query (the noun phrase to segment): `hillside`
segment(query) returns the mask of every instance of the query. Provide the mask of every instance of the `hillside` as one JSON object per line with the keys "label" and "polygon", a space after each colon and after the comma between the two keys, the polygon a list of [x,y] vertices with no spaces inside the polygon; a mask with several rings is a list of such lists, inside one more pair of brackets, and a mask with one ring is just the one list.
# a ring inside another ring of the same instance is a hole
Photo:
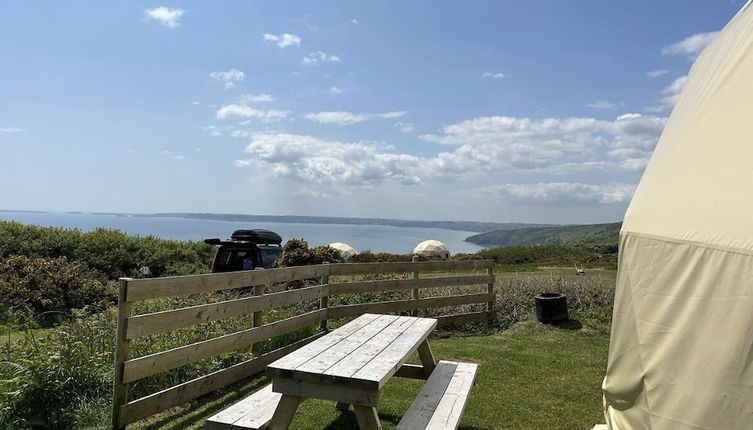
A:
{"label": "hillside", "polygon": [[550,227],[530,227],[507,230],[498,230],[479,234],[468,237],[465,241],[484,246],[504,246],[552,244],[551,245],[586,243],[602,244],[607,243],[617,243],[622,222],[617,223],[582,225],[574,225]]}

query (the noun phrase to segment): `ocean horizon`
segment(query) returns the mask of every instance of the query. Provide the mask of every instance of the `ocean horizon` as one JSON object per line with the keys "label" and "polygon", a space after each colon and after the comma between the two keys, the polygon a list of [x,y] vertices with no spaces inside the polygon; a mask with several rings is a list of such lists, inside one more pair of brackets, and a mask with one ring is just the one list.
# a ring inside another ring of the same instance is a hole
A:
{"label": "ocean horizon", "polygon": [[464,240],[477,232],[433,228],[356,224],[332,224],[265,222],[245,222],[142,215],[132,216],[125,214],[107,214],[76,212],[0,211],[0,220],[20,222],[24,224],[65,228],[73,228],[86,231],[102,228],[119,230],[129,235],[150,236],[173,240],[200,240],[216,237],[222,239],[227,239],[234,230],[244,228],[261,228],[275,231],[281,235],[284,241],[303,238],[312,246],[325,245],[335,242],[347,243],[359,251],[384,252],[403,254],[410,253],[419,242],[431,239],[442,241],[452,253],[472,253],[484,248]]}

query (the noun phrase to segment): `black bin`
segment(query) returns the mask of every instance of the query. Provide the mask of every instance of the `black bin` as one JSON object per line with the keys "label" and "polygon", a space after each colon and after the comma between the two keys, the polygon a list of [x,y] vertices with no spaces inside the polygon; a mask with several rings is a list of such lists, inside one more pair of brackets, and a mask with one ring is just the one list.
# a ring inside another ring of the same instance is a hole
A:
{"label": "black bin", "polygon": [[549,324],[553,324],[565,322],[569,320],[567,301],[566,295],[558,293],[541,293],[535,297],[537,319],[542,323]]}

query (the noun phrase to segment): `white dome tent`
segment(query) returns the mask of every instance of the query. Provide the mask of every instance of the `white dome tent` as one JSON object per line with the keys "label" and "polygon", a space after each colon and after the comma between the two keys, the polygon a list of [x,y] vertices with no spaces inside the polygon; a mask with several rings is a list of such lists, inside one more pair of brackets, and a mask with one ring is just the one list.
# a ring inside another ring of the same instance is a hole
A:
{"label": "white dome tent", "polygon": [[603,385],[605,417],[610,430],[648,429],[652,430],[751,429],[753,424],[753,203],[750,197],[753,174],[753,8],[749,1],[698,57],[690,71],[686,83],[626,213],[620,234],[619,265],[607,370]]}
{"label": "white dome tent", "polygon": [[414,248],[413,253],[415,255],[423,256],[428,257],[436,256],[440,257],[444,259],[449,259],[450,255],[449,249],[441,242],[436,240],[427,240],[420,243]]}
{"label": "white dome tent", "polygon": [[333,248],[339,252],[343,258],[348,259],[358,254],[357,250],[349,245],[345,243],[339,242],[329,244],[329,247]]}

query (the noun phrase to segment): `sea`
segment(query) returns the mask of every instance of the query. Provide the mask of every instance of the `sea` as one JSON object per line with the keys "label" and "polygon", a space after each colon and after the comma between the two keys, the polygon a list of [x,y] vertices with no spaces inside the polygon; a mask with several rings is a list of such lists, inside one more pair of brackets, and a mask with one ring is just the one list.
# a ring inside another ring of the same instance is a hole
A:
{"label": "sea", "polygon": [[303,238],[312,246],[341,242],[347,243],[359,251],[384,252],[403,254],[412,252],[416,245],[422,241],[432,239],[441,241],[448,247],[451,253],[473,253],[483,248],[463,239],[477,233],[436,228],[422,228],[367,225],[262,222],[241,222],[217,220],[203,220],[174,217],[129,216],[102,214],[45,212],[0,212],[0,220],[13,220],[25,224],[79,229],[83,231],[89,231],[99,227],[119,230],[129,235],[148,236],[174,240],[202,240],[208,238],[228,239],[233,230],[244,228],[265,229],[274,231],[281,235],[284,241],[294,238]]}

